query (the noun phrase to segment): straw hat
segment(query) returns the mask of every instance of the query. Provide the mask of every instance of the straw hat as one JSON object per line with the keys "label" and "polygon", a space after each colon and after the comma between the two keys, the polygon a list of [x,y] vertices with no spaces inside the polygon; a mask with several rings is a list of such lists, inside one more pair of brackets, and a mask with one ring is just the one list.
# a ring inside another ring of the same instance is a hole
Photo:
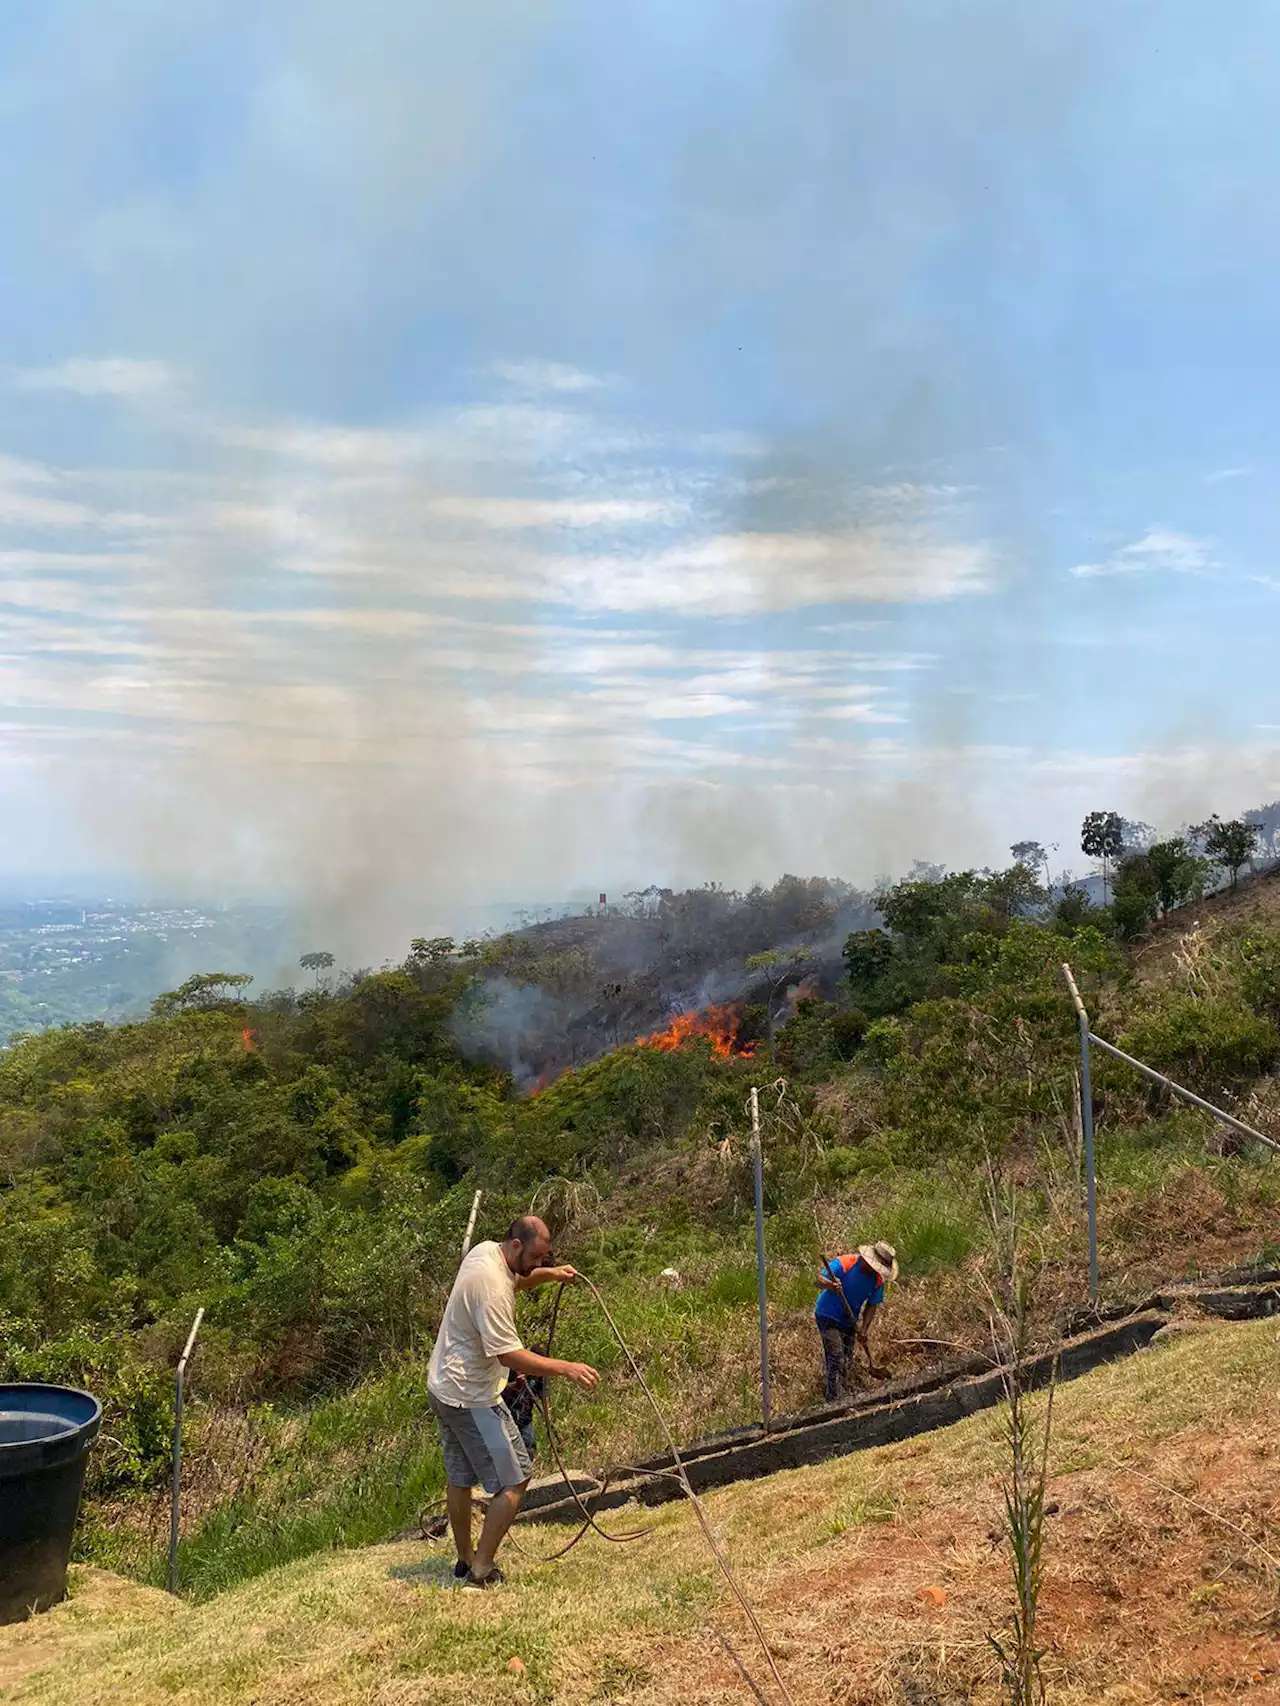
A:
{"label": "straw hat", "polygon": [[880,1240],[874,1244],[859,1246],[858,1255],[886,1281],[895,1281],[900,1271],[894,1247],[886,1242]]}

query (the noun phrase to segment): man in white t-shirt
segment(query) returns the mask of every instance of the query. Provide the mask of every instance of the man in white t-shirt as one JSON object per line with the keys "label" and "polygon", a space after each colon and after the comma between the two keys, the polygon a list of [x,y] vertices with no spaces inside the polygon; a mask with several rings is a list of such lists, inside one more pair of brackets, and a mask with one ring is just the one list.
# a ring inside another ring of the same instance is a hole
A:
{"label": "man in white t-shirt", "polygon": [[[533,1470],[527,1449],[501,1396],[509,1371],[528,1376],[564,1376],[591,1392],[599,1377],[592,1367],[542,1356],[523,1348],[514,1323],[515,1291],[555,1282],[572,1283],[577,1277],[572,1266],[547,1267],[552,1242],[544,1222],[529,1215],[513,1222],[503,1242],[487,1241],[475,1246],[462,1261],[447,1303],[428,1367],[428,1395],[439,1426],[446,1472],[448,1517],[459,1556],[455,1573],[469,1589],[495,1586],[503,1579],[493,1559],[519,1509]],[[472,1488],[479,1483],[491,1497],[478,1544],[472,1545]]]}

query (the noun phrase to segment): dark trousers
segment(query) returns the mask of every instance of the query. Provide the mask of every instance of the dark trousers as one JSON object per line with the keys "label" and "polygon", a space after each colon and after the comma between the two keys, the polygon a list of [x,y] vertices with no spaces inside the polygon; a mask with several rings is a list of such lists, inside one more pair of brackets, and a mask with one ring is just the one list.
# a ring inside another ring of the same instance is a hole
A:
{"label": "dark trousers", "polygon": [[828,1402],[849,1393],[849,1375],[855,1344],[855,1329],[852,1324],[819,1320],[817,1324],[822,1346],[825,1367],[826,1397]]}

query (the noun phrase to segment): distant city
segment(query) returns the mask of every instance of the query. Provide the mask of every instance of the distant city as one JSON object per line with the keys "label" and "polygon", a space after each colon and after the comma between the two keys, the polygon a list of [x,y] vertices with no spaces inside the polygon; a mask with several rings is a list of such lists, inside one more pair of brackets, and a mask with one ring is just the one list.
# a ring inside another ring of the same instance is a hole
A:
{"label": "distant city", "polygon": [[250,970],[258,978],[282,975],[292,959],[292,919],[284,907],[122,901],[99,897],[85,900],[39,899],[0,901],[0,1046],[19,1032],[96,1019],[118,1020],[146,1013],[154,996],[198,970]]}
{"label": "distant city", "polygon": [[[253,994],[296,982],[298,952],[326,944],[300,940],[298,916],[286,906],[237,902],[199,904],[104,897],[14,898],[0,898],[0,1048],[21,1033],[92,1021],[117,1022],[146,1015],[154,998],[198,971],[248,971],[256,980]],[[458,907],[455,934],[458,940],[507,930],[585,910],[583,903],[502,903]],[[405,933],[405,951],[414,932]]]}

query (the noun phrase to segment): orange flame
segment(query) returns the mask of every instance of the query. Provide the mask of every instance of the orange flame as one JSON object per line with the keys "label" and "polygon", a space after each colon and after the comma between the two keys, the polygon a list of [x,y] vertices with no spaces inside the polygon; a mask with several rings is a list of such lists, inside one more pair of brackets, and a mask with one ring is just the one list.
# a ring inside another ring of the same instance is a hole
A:
{"label": "orange flame", "polygon": [[246,1052],[253,1052],[257,1050],[257,1043],[254,1031],[247,1027],[242,1029],[241,1034],[241,1038],[243,1047]]}
{"label": "orange flame", "polygon": [[653,1048],[666,1052],[673,1052],[695,1037],[707,1037],[711,1042],[713,1056],[718,1059],[754,1056],[755,1044],[736,1045],[741,1019],[740,1005],[731,1002],[711,1005],[700,1011],[696,1010],[677,1015],[667,1028],[637,1039],[637,1046]]}

